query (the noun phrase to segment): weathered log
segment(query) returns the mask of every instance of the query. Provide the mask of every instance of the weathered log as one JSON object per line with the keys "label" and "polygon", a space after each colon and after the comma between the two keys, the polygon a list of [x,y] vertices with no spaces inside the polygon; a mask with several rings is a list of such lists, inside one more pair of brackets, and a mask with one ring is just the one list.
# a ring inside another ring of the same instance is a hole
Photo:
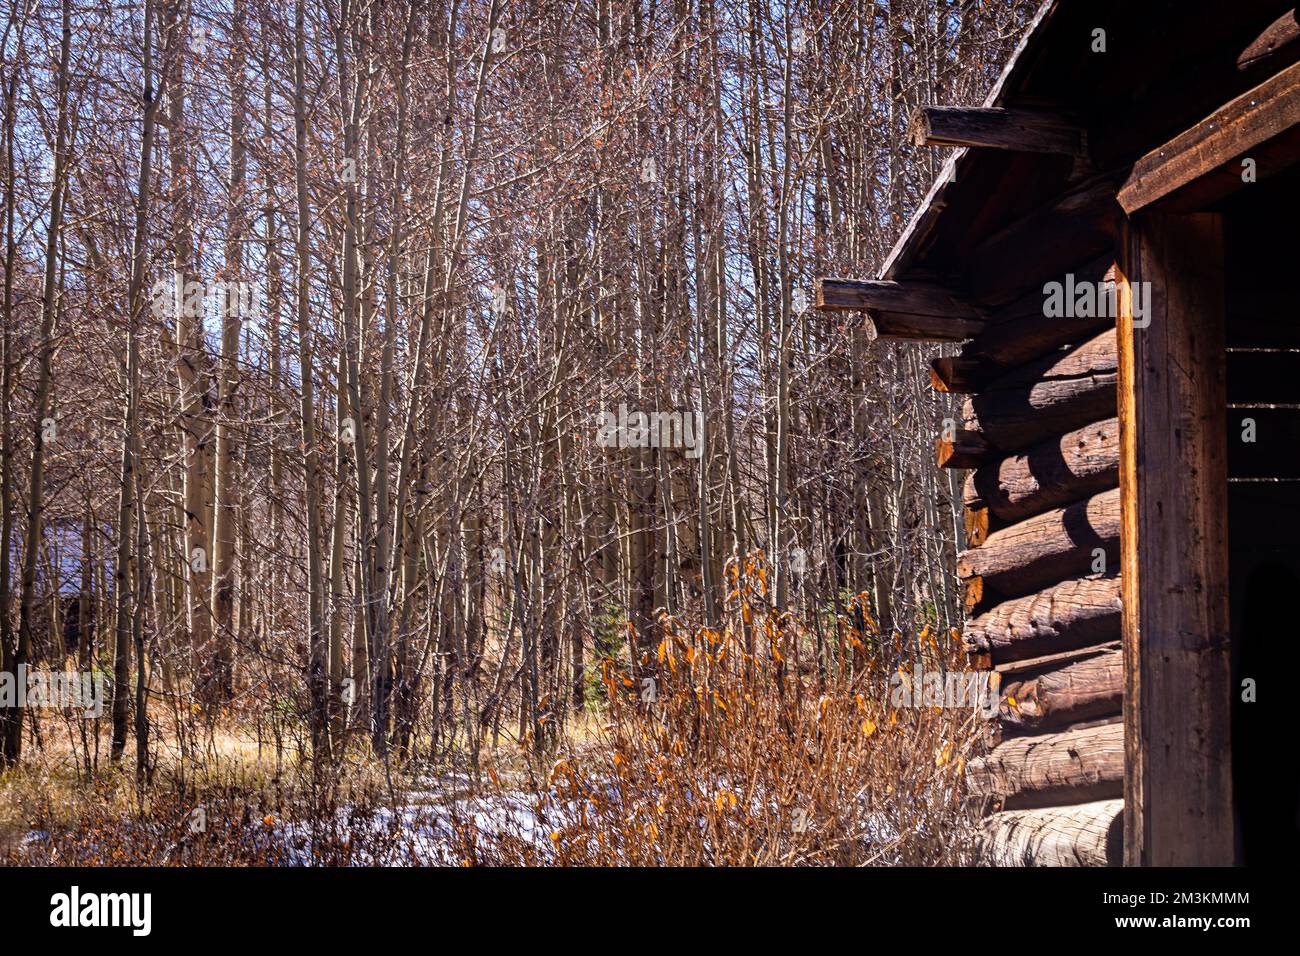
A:
{"label": "weathered log", "polygon": [[1015,737],[1001,743],[988,754],[969,763],[966,770],[967,783],[973,794],[1003,799],[1004,809],[1017,809],[1112,798],[1122,795],[1124,764],[1124,742],[1123,723],[1116,721],[1100,725],[1035,736]]}
{"label": "weathered log", "polygon": [[1300,40],[1300,19],[1295,8],[1284,14],[1272,23],[1251,43],[1242,52],[1237,58],[1236,65],[1239,70],[1245,70],[1266,59]]}
{"label": "weathered log", "polygon": [[[1227,175],[1210,180],[1208,174],[1300,125],[1300,64],[1294,64],[1229,102],[1201,121],[1139,159],[1118,192],[1118,203],[1129,216],[1184,189],[1195,189],[1195,204],[1220,198],[1245,184],[1239,165]],[[1294,159],[1296,144],[1289,143],[1283,161],[1272,164],[1281,169],[1287,159]]]}
{"label": "weathered log", "polygon": [[[964,379],[982,388],[1009,370],[1054,352],[1065,346],[1085,342],[1116,323],[1111,310],[1079,308],[1079,297],[1090,287],[1095,293],[1113,287],[1115,275],[1113,255],[1106,256],[1072,268],[1034,288],[1019,300],[992,312],[985,330],[961,348],[960,359],[984,362],[983,368],[963,367]],[[1060,283],[1063,300],[1072,304],[1066,315],[1046,315],[1051,283]],[[1076,295],[1066,294],[1072,289]]]}
{"label": "weathered log", "polygon": [[1009,370],[988,384],[987,391],[1013,391],[1057,380],[1084,377],[1101,372],[1112,372],[1116,367],[1118,353],[1116,331],[1112,326],[1075,346],[1044,355],[1037,360]]}
{"label": "weathered log", "polygon": [[990,531],[990,516],[988,507],[977,506],[965,508],[963,514],[963,522],[968,546],[977,547],[984,543]]}
{"label": "weathered log", "polygon": [[1013,371],[991,383],[986,391],[967,399],[963,406],[963,425],[966,430],[981,433],[990,444],[1005,451],[1021,450],[1051,436],[1065,433],[1088,423],[1112,417],[1116,411],[1117,363],[1114,330],[1110,329],[1077,347]]}
{"label": "weathered log", "polygon": [[1005,727],[1027,732],[1034,732],[1109,716],[1119,716],[1121,711],[1123,680],[1123,654],[1116,647],[1084,658],[1001,682],[1000,716]]}
{"label": "weathered log", "polygon": [[1084,153],[1085,135],[1083,129],[1068,117],[1052,111],[978,107],[924,106],[915,111],[910,122],[910,140],[916,146],[957,146],[994,148],[1025,152],[1051,153],[1080,156]]}
{"label": "weathered log", "polygon": [[940,356],[931,360],[931,384],[934,389],[941,392],[970,394],[979,391],[985,382],[995,376],[996,367],[986,360],[978,358],[965,358],[961,356]]}
{"label": "weathered log", "polygon": [[964,491],[964,501],[968,509],[986,507],[997,517],[1008,522],[1018,521],[1051,508],[1118,486],[1119,443],[1119,420],[1112,418],[1043,442],[1025,451],[979,469],[968,476]]}
{"label": "weathered log", "polygon": [[993,866],[1117,866],[1121,864],[1123,836],[1122,818],[1123,800],[1114,799],[1069,806],[1010,811],[994,814],[982,822],[978,851],[980,863]]}
{"label": "weathered log", "polygon": [[891,311],[876,310],[871,312],[869,320],[874,331],[874,338],[889,341],[921,341],[958,342],[970,339],[984,330],[985,322],[981,319],[906,313]]}
{"label": "weathered log", "polygon": [[855,311],[876,310],[914,315],[925,315],[943,318],[979,320],[983,318],[981,311],[957,295],[945,289],[927,285],[879,280],[864,280],[827,277],[816,280],[816,307],[828,311]]}
{"label": "weathered log", "polygon": [[1080,184],[988,237],[964,261],[971,296],[977,301],[991,303],[1010,302],[1033,288],[1041,288],[1044,278],[1059,275],[1074,264],[1112,251],[1119,234],[1122,212],[1115,201],[1115,185],[1108,177],[1099,177]]}
{"label": "weathered log", "polygon": [[1004,602],[967,622],[963,635],[967,653],[988,654],[995,663],[1016,661],[1118,639],[1120,632],[1121,599],[1119,575],[1067,581],[1034,594]]}
{"label": "weathered log", "polygon": [[997,450],[990,446],[980,433],[958,429],[952,438],[939,437],[935,442],[936,452],[937,467],[958,469],[978,467],[997,458]]}
{"label": "weathered log", "polygon": [[1121,502],[1118,488],[1062,508],[1055,509],[990,534],[982,546],[965,550],[958,555],[957,567],[960,578],[979,576],[998,593],[1011,597],[1027,594],[1059,581],[1105,571],[1118,564]]}
{"label": "weathered log", "polygon": [[959,359],[963,362],[960,381],[969,384],[969,388],[948,388],[954,392],[977,391],[1010,369],[1056,351],[1063,347],[1086,341],[1105,329],[1113,327],[1115,320],[1111,316],[1048,317],[1038,314],[1011,319],[1004,323],[989,326],[965,346]]}
{"label": "weathered log", "polygon": [[1104,653],[1121,648],[1121,641],[1113,640],[1103,644],[1063,651],[1054,652],[1022,660],[1001,662],[992,668],[998,672],[1002,679],[1008,681],[1023,680],[1030,675],[1061,667]]}

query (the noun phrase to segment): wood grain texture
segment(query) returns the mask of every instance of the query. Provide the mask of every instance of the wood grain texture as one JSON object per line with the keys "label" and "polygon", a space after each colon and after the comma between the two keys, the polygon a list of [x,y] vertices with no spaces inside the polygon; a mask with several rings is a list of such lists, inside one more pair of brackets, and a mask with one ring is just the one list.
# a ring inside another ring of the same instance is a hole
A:
{"label": "wood grain texture", "polygon": [[979,859],[986,865],[1009,867],[1038,866],[1118,866],[1122,856],[1122,801],[1113,799],[1068,806],[1003,812],[991,815],[983,822],[979,839]]}
{"label": "wood grain texture", "polygon": [[[1300,64],[1293,64],[1257,86],[1235,98],[1174,138],[1150,151],[1138,160],[1118,192],[1118,203],[1130,215],[1206,178],[1208,174],[1300,124]],[[1223,187],[1240,188],[1244,183],[1239,169],[1221,183]]]}
{"label": "wood grain texture", "polygon": [[972,297],[979,302],[998,304],[1014,299],[1081,261],[1112,252],[1119,233],[1122,211],[1115,200],[1115,182],[1103,175],[1073,186],[1056,198],[985,238],[964,262]]}
{"label": "wood grain texture", "polygon": [[1113,417],[1116,411],[1117,357],[1114,330],[1108,330],[1077,347],[1011,371],[988,386],[986,390],[966,400],[963,405],[963,429],[980,433],[990,445],[1007,452],[1019,451],[1055,435],[1061,435],[1089,423]]}
{"label": "wood grain texture", "polygon": [[1040,672],[1021,675],[1002,681],[1000,715],[1004,727],[1028,734],[1100,718],[1120,715],[1123,685],[1123,654],[1117,646],[1093,655],[1043,668]]}
{"label": "wood grain texture", "polygon": [[1101,725],[1034,736],[1016,737],[1003,741],[988,754],[969,763],[966,772],[968,787],[977,795],[1002,799],[1005,808],[1012,809],[1080,802],[1117,797],[1122,794],[1124,769],[1124,736],[1122,723],[1118,721]]}
{"label": "wood grain texture", "polygon": [[816,281],[816,304],[819,309],[829,311],[851,311],[874,310],[957,319],[982,319],[982,312],[949,290],[934,286],[869,279],[855,279],[826,277]]}
{"label": "wood grain texture", "polygon": [[1068,345],[1074,345],[1087,341],[1106,329],[1114,327],[1114,315],[1082,315],[1048,316],[1044,314],[1049,282],[1069,283],[1072,276],[1075,287],[1085,283],[1105,283],[1114,281],[1114,255],[1108,254],[1090,261],[1069,263],[1058,273],[1038,283],[1017,301],[990,311],[987,326],[981,334],[962,347],[960,354],[962,358],[983,360],[991,366],[983,381],[986,385],[1008,370],[1038,359]]}
{"label": "wood grain texture", "polygon": [[[1121,287],[1121,485],[1124,496],[1122,557],[1126,751],[1125,860],[1129,865],[1228,865],[1235,856],[1231,766],[1228,580],[1224,253],[1222,219],[1213,213],[1181,216],[1147,216],[1131,226]],[[1149,326],[1132,328],[1132,284],[1151,282]]]}
{"label": "wood grain texture", "polygon": [[1121,614],[1120,583],[1118,575],[1108,577],[1064,581],[1030,595],[1004,602],[967,622],[963,638],[968,653],[988,653],[994,663],[1017,661],[1119,639]]}
{"label": "wood grain texture", "polygon": [[939,468],[951,468],[956,469],[975,468],[998,458],[998,453],[979,432],[957,429],[951,438],[941,436],[935,440],[936,463]]}
{"label": "wood grain texture", "polygon": [[990,365],[981,359],[956,356],[939,356],[931,360],[931,386],[940,392],[969,394],[979,391],[989,372]]}
{"label": "wood grain texture", "polygon": [[875,310],[870,313],[869,319],[874,333],[874,338],[889,341],[915,341],[958,342],[967,340],[981,333],[986,325],[983,319],[906,313],[894,311]]}
{"label": "wood grain texture", "polygon": [[1092,424],[1038,444],[1022,453],[1013,455],[974,471],[967,479],[964,490],[964,502],[967,508],[987,507],[1000,520],[1014,522],[1044,511],[1118,486],[1119,448],[1119,424],[1116,418]]}
{"label": "wood grain texture", "polygon": [[1070,118],[1051,111],[987,107],[923,106],[914,112],[909,125],[910,140],[917,146],[966,146],[1082,156],[1085,150],[1086,137],[1083,129]]}
{"label": "wood grain texture", "polygon": [[[1120,492],[1116,488],[1063,508],[1055,509],[990,534],[982,546],[963,551],[958,555],[957,569],[959,577],[981,576],[986,584],[1001,594],[1013,597],[1028,594],[1058,582],[1113,567],[1119,556],[1120,534]],[[1103,567],[1092,567],[1104,556]]]}

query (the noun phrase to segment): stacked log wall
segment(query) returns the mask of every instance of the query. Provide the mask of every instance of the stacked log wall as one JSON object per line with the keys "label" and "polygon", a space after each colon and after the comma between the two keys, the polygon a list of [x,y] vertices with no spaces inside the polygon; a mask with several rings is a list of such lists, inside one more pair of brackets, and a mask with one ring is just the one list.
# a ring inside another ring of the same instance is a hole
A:
{"label": "stacked log wall", "polygon": [[[1003,865],[1117,865],[1124,765],[1119,567],[1120,508],[1117,403],[1118,353],[1113,315],[1101,308],[1096,314],[1066,318],[1045,315],[1045,292],[1037,291],[989,316],[986,328],[955,355],[934,359],[931,376],[937,389],[964,394],[959,421],[936,443],[940,467],[969,469],[964,482],[964,522],[968,541],[957,562],[969,613],[963,637],[973,667],[995,671],[999,685],[999,714],[990,727],[990,750],[967,767],[969,789],[989,803],[981,838],[986,862]],[[1103,285],[1114,278],[1107,261],[1079,264],[1073,282]]]}

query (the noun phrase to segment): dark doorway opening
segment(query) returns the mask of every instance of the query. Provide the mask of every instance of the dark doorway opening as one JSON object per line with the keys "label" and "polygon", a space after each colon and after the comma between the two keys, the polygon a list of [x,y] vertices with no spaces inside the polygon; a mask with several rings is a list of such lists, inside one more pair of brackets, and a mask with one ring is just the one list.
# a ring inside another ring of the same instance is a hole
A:
{"label": "dark doorway opening", "polygon": [[1232,658],[1232,753],[1238,863],[1292,862],[1300,845],[1300,767],[1289,739],[1292,720],[1287,712],[1298,665],[1296,633],[1300,603],[1300,280],[1300,239],[1294,229],[1300,215],[1300,166],[1244,187],[1223,205],[1226,250],[1228,514]]}

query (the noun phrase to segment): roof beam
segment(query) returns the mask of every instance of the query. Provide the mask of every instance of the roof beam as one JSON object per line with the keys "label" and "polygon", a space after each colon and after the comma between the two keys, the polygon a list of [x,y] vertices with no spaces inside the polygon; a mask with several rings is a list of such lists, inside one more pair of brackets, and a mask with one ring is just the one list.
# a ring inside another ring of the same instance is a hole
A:
{"label": "roof beam", "polygon": [[969,394],[979,391],[988,380],[996,377],[1000,369],[981,359],[958,356],[939,356],[931,360],[931,384],[939,392]]}
{"label": "roof beam", "polygon": [[[1237,158],[1257,158],[1257,177],[1300,159],[1300,145],[1294,136],[1282,136],[1300,123],[1300,63],[1296,63],[1224,105],[1198,123],[1139,159],[1117,195],[1120,206],[1130,215],[1200,181]],[[1214,187],[1198,201],[1212,201],[1243,185],[1242,168],[1223,169],[1224,174],[1203,185]],[[1266,160],[1247,155],[1274,140],[1286,146],[1284,150],[1269,149]]]}
{"label": "roof beam", "polygon": [[821,278],[816,281],[816,307],[824,311],[869,311],[877,338],[922,341],[963,341],[981,333],[985,327],[984,313],[959,296],[939,287],[915,283],[902,283],[885,280],[863,280],[836,278]]}
{"label": "roof beam", "polygon": [[1040,290],[1045,280],[1060,277],[1074,265],[1111,252],[1119,232],[1122,215],[1115,201],[1115,185],[1108,176],[1100,176],[1080,184],[984,239],[964,260],[968,286],[978,301],[998,303],[1012,300],[1035,288]]}
{"label": "roof beam", "polygon": [[874,311],[869,314],[876,338],[886,340],[925,341],[932,342],[961,342],[972,338],[984,331],[986,323],[981,319],[957,318],[879,311]]}
{"label": "roof beam", "polygon": [[1266,28],[1237,58],[1236,65],[1239,70],[1244,70],[1300,40],[1300,19],[1295,8],[1284,14]]}
{"label": "roof beam", "polygon": [[1062,114],[1049,111],[982,107],[957,107],[923,106],[913,114],[910,124],[910,138],[915,146],[954,146],[979,147],[1026,152],[1061,154],[1082,158],[1086,150],[1085,131]]}
{"label": "roof beam", "polygon": [[961,469],[978,468],[999,458],[999,451],[991,446],[980,432],[957,428],[951,436],[942,435],[935,439],[936,463],[938,468],[949,469]]}
{"label": "roof beam", "polygon": [[871,279],[819,278],[816,283],[816,304],[819,309],[833,311],[881,310],[911,314],[966,319],[979,319],[983,317],[979,310],[952,292],[932,285]]}

